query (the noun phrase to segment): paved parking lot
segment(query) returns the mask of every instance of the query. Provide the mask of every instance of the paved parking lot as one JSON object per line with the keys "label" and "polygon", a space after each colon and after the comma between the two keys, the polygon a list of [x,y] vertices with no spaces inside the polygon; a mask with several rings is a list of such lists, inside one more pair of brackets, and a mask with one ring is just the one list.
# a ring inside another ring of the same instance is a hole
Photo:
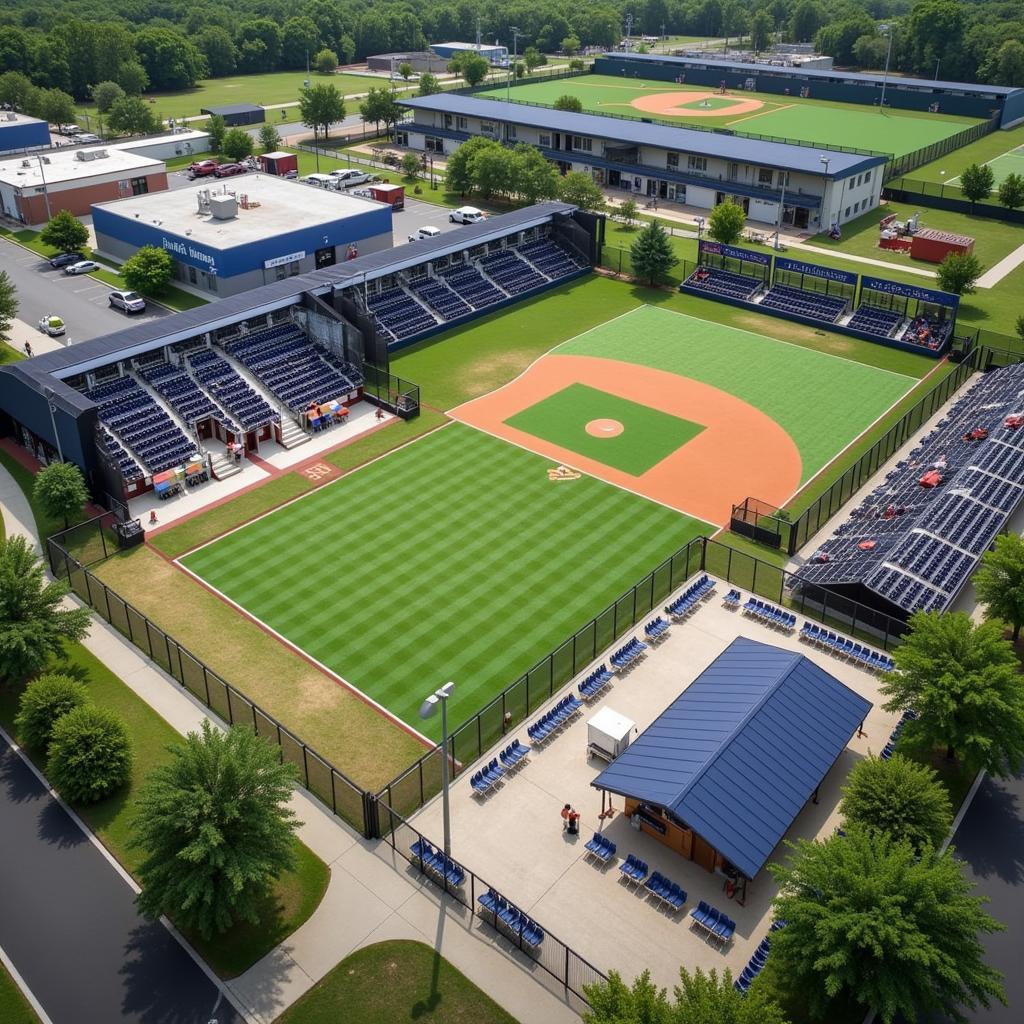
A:
{"label": "paved parking lot", "polygon": [[411,198],[407,195],[404,210],[393,215],[393,244],[397,246],[407,243],[409,235],[415,232],[419,227],[432,226],[437,228],[443,233],[459,230],[464,226],[449,222],[449,209]]}

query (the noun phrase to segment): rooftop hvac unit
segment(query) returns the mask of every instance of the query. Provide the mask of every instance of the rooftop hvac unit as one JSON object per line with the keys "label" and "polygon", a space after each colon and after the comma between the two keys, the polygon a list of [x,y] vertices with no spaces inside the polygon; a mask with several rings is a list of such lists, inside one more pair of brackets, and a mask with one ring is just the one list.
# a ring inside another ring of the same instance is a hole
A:
{"label": "rooftop hvac unit", "polygon": [[31,167],[31,161],[28,159],[23,159],[21,162],[21,167],[26,168]]}
{"label": "rooftop hvac unit", "polygon": [[5,111],[5,119],[10,122],[13,122],[17,120],[17,113],[13,111]]}
{"label": "rooftop hvac unit", "polygon": [[231,219],[237,216],[238,209],[238,205],[236,197],[230,194],[225,194],[211,196],[209,202],[210,213],[214,219],[221,220]]}
{"label": "rooftop hvac unit", "polygon": [[90,150],[79,150],[76,154],[76,158],[81,161],[93,161],[109,157],[106,149],[92,149]]}

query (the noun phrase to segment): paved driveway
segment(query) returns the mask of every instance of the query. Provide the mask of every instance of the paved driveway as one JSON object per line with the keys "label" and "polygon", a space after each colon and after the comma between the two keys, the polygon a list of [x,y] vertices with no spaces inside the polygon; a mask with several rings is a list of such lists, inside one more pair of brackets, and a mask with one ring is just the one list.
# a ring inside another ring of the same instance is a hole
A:
{"label": "paved driveway", "polygon": [[0,738],[0,945],[54,1024],[109,1024],[116,1021],[152,1024],[240,1024],[242,1017],[221,995],[220,990],[163,924],[143,921],[135,907],[133,890],[68,814],[47,792],[23,759]]}

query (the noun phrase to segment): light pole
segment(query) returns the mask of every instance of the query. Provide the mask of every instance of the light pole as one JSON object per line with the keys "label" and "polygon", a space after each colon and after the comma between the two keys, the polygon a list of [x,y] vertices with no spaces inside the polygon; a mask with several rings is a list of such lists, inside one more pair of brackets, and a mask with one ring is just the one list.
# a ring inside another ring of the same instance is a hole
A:
{"label": "light pole", "polygon": [[788,176],[788,172],[783,172],[783,181],[777,221],[774,240],[774,249],[777,250],[780,248],[779,241],[779,235],[781,226],[784,216],[785,193]]}
{"label": "light pole", "polygon": [[53,389],[49,387],[44,387],[44,394],[47,400],[50,417],[55,441],[60,462],[64,462],[61,443],[56,425],[54,413],[55,409],[53,401],[54,394]]}
{"label": "light pole", "polygon": [[[824,201],[825,190],[828,190],[831,199],[831,191],[828,179],[830,161],[830,157],[823,155],[819,157],[820,162],[824,165],[825,182],[825,188],[823,191],[822,200],[824,204]],[[828,228],[831,229],[831,212],[830,210],[828,220]]]}
{"label": "light pole", "polygon": [[51,220],[51,211],[47,183],[45,177],[44,164],[42,155],[37,154],[36,156],[39,166],[43,189],[44,201],[46,210],[47,220]]}
{"label": "light pole", "polygon": [[523,34],[519,28],[514,26],[508,26],[513,35],[514,48],[513,59],[509,66],[509,72],[507,78],[507,83],[506,100],[510,102],[510,91],[512,79],[515,74],[517,59],[517,50],[518,38]]}
{"label": "light pole", "polygon": [[889,72],[891,56],[893,36],[893,26],[886,24],[882,24],[879,29],[888,36],[887,56],[885,66],[879,107],[880,111],[884,111],[886,87],[887,87],[887,77]]}
{"label": "light pole", "polygon": [[446,704],[454,689],[454,682],[448,682],[425,699],[419,710],[420,719],[429,719],[439,704],[441,709],[442,739],[442,791],[443,813],[443,835],[444,855],[450,857],[451,853],[449,792],[448,739]]}
{"label": "light pole", "polygon": [[698,258],[699,256],[699,249],[702,236],[702,231],[705,225],[705,219],[699,216],[695,218],[698,235]]}

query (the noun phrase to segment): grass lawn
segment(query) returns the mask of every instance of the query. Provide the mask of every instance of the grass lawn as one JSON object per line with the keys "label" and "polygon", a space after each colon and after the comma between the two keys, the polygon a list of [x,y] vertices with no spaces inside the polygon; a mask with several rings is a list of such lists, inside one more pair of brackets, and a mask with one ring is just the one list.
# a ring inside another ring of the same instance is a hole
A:
{"label": "grass lawn", "polygon": [[[660,562],[707,527],[589,476],[563,488],[547,480],[548,460],[456,423],[182,559],[186,567],[413,726],[436,738],[440,721],[421,722],[417,716],[424,679],[454,679],[460,684],[448,708],[454,724],[463,721]],[[360,577],[369,583],[356,600],[322,601],[322,583],[333,567],[349,564],[358,552]]]}
{"label": "grass lawn", "polygon": [[415,1021],[421,1024],[516,1024],[515,1019],[429,946],[420,942],[393,940],[372,945],[353,953],[334,968],[280,1017],[276,1024],[339,1024],[345,1022],[364,1024],[395,1024],[402,1021]]}
{"label": "grass lawn", "polygon": [[0,365],[12,363],[22,360],[27,357],[16,349],[5,341],[0,341]]}
{"label": "grass lawn", "polygon": [[0,1020],[5,1024],[39,1024],[39,1017],[27,1002],[11,976],[4,967],[0,964]]}
{"label": "grass lawn", "polygon": [[[918,181],[941,183],[960,176],[964,168],[974,163],[986,163],[1024,144],[1024,124],[1009,130],[997,130],[966,146],[920,167],[906,176],[907,182]],[[985,224],[991,223],[986,219]]]}

